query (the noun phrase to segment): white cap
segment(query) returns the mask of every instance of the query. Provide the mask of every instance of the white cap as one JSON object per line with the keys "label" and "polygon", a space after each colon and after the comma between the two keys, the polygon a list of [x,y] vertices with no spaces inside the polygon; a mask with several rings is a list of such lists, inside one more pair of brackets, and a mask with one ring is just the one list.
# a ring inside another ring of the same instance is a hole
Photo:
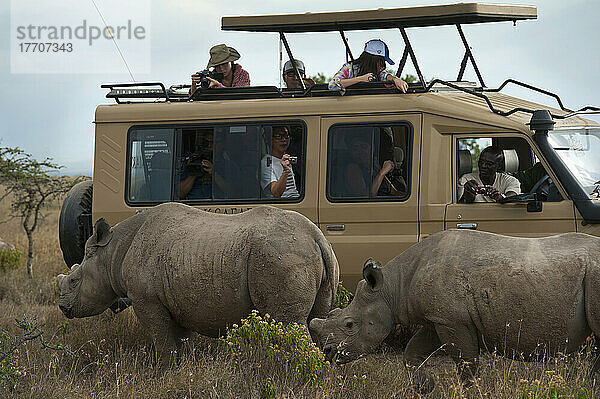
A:
{"label": "white cap", "polygon": [[388,64],[393,65],[395,63],[390,59],[388,46],[380,39],[375,39],[368,41],[365,45],[364,51],[370,54],[382,56]]}
{"label": "white cap", "polygon": [[[284,65],[283,70],[283,74],[284,74],[294,69],[290,59]],[[297,68],[299,72],[305,72],[305,67],[302,61],[298,60],[299,59],[294,59]]]}

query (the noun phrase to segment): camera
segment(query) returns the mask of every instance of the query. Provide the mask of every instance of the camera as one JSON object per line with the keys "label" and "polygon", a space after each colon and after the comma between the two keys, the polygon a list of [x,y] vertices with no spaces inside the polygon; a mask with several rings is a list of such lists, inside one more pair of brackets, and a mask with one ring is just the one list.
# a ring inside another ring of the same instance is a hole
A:
{"label": "camera", "polygon": [[191,154],[184,159],[184,164],[186,172],[190,175],[200,176],[206,173],[203,167],[202,163],[203,159],[212,162],[212,151],[207,150]]}
{"label": "camera", "polygon": [[492,186],[476,186],[474,190],[476,194],[489,195],[490,195],[492,190]]}
{"label": "camera", "polygon": [[203,88],[208,88],[210,84],[210,80],[208,79],[209,77],[216,80],[220,82],[222,82],[222,81],[224,77],[223,73],[219,73],[205,69],[205,70],[198,72],[195,73],[200,76],[200,86]]}
{"label": "camera", "polygon": [[297,164],[298,162],[298,157],[296,156],[289,156],[289,160],[290,164]]}

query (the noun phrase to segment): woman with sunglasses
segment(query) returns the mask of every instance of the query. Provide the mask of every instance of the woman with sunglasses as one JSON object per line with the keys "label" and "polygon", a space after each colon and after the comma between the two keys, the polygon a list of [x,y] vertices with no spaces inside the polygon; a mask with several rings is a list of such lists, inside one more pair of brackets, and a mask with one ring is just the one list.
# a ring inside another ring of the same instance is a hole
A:
{"label": "woman with sunglasses", "polygon": [[264,194],[268,198],[296,198],[300,196],[296,186],[294,175],[291,164],[291,157],[286,152],[290,145],[290,134],[287,126],[281,125],[272,127],[271,153],[264,156],[261,161],[261,188]]}
{"label": "woman with sunglasses", "polygon": [[385,71],[386,62],[394,66],[394,62],[389,58],[389,50],[386,44],[382,40],[374,39],[367,42],[364,50],[360,57],[352,62],[344,64],[342,68],[337,72],[329,83],[328,89],[340,91],[342,95],[346,88],[359,82],[386,81],[395,84],[393,85],[405,94],[408,88],[408,84],[401,79]]}

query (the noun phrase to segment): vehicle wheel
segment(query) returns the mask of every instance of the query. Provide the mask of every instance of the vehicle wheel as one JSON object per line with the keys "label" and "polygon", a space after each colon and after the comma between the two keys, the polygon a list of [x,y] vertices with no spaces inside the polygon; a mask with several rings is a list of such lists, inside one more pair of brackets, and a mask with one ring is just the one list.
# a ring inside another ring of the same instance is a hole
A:
{"label": "vehicle wheel", "polygon": [[83,260],[86,241],[92,233],[91,221],[93,186],[93,182],[89,180],[77,184],[69,191],[62,205],[59,221],[59,240],[64,260],[69,268]]}

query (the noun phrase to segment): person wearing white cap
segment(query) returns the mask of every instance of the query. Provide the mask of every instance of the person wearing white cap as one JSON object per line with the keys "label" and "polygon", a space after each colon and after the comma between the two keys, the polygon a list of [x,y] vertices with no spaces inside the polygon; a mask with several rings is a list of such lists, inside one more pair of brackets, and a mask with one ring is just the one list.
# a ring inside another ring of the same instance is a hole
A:
{"label": "person wearing white cap", "polygon": [[364,50],[360,57],[353,62],[344,64],[342,68],[334,75],[328,86],[330,90],[338,90],[343,94],[346,88],[359,82],[384,81],[388,81],[394,84],[394,86],[404,93],[408,90],[408,84],[401,79],[385,71],[386,62],[391,65],[395,65],[389,56],[389,50],[386,44],[382,40],[374,39],[367,42]]}
{"label": "person wearing white cap", "polygon": [[[283,71],[283,78],[287,88],[290,89],[301,89],[302,86],[294,70],[291,60],[289,60],[284,64]],[[301,60],[295,59],[295,63],[301,78],[304,82],[306,88],[308,88],[315,84],[314,80],[305,77],[305,68],[304,64]]]}

